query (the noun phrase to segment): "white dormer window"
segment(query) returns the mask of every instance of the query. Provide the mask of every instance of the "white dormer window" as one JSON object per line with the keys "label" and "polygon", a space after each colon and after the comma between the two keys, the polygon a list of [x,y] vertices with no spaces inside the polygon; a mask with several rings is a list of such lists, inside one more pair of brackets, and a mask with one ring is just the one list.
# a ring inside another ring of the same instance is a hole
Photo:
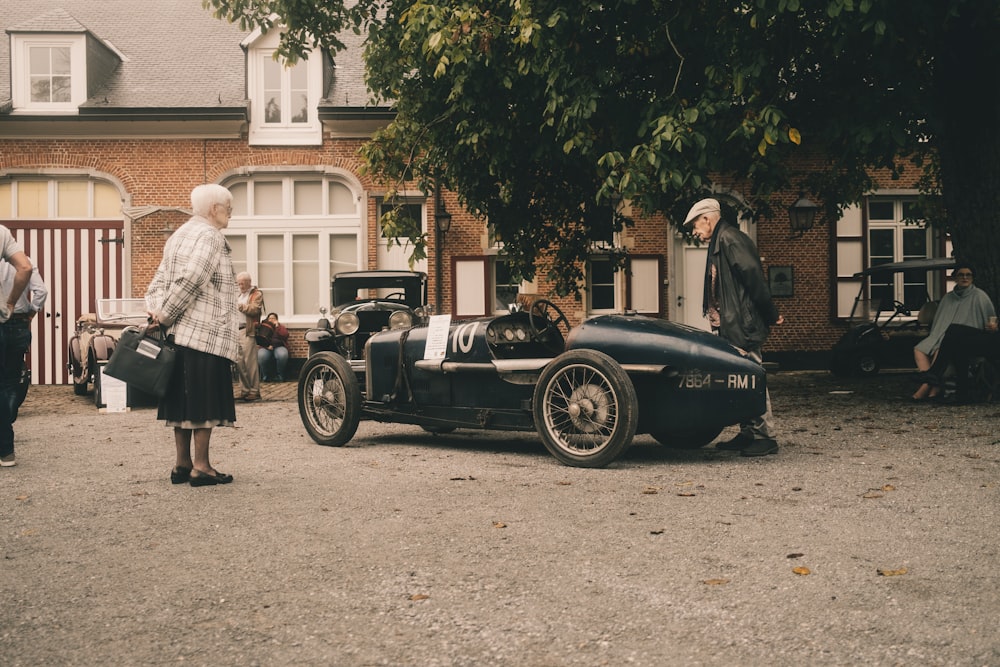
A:
{"label": "white dormer window", "polygon": [[322,95],[322,58],[319,52],[312,52],[310,59],[303,59],[293,64],[274,56],[277,45],[277,32],[262,36],[253,35],[244,42],[248,49],[248,86],[251,103],[251,117],[249,139],[250,145],[322,145],[322,128],[318,115],[318,105]]}
{"label": "white dormer window", "polygon": [[42,113],[76,113],[79,107],[86,99],[86,74],[85,39],[83,35],[47,36],[35,35],[12,35],[12,95],[15,112]]}

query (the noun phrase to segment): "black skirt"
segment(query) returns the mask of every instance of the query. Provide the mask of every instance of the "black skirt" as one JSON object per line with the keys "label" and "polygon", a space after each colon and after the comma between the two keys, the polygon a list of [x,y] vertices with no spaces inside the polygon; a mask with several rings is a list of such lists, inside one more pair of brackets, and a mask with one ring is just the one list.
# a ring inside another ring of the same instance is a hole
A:
{"label": "black skirt", "polygon": [[177,345],[177,355],[168,391],[159,402],[157,419],[166,421],[168,426],[184,428],[210,428],[216,426],[232,425],[236,421],[231,362],[225,358]]}

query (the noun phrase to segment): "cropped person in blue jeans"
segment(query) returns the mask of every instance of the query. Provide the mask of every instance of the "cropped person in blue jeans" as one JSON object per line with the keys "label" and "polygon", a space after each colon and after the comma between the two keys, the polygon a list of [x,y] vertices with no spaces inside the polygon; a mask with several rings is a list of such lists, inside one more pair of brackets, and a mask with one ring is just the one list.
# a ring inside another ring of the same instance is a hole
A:
{"label": "cropped person in blue jeans", "polygon": [[[262,381],[270,381],[283,382],[286,368],[289,360],[288,341],[289,333],[286,327],[279,322],[277,314],[272,312],[260,323],[257,333],[258,355],[258,364]],[[269,372],[273,363],[275,372],[272,376]]]}

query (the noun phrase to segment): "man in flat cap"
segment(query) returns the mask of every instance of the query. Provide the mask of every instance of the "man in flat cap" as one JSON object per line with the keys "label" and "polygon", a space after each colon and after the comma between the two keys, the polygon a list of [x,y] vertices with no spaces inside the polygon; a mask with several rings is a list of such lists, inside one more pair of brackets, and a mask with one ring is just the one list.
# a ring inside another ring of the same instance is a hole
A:
{"label": "man in flat cap", "polygon": [[[708,198],[696,202],[686,216],[684,227],[695,237],[708,246],[703,294],[703,313],[710,322],[713,332],[746,352],[756,363],[762,363],[761,349],[768,336],[771,326],[784,321],[773,302],[764,274],[757,249],[752,240],[737,227],[721,219],[721,206],[716,199]],[[766,394],[766,412],[741,426],[739,434],[732,439],[717,445],[717,449],[740,452],[744,456],[760,456],[777,453],[778,449],[774,436],[770,398]]]}

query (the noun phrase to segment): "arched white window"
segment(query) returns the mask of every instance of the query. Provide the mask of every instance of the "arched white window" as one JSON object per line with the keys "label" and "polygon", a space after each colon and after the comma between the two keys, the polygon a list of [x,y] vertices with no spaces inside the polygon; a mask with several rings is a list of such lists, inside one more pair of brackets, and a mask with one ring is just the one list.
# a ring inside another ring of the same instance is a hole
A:
{"label": "arched white window", "polygon": [[278,313],[283,321],[304,323],[314,321],[320,307],[330,307],[330,286],[332,277],[338,272],[356,270],[362,265],[362,199],[359,191],[343,180],[323,174],[290,174],[282,172],[262,173],[247,177],[239,177],[223,183],[233,194],[233,214],[226,235],[231,247],[236,272],[247,270],[263,292],[266,310]]}

